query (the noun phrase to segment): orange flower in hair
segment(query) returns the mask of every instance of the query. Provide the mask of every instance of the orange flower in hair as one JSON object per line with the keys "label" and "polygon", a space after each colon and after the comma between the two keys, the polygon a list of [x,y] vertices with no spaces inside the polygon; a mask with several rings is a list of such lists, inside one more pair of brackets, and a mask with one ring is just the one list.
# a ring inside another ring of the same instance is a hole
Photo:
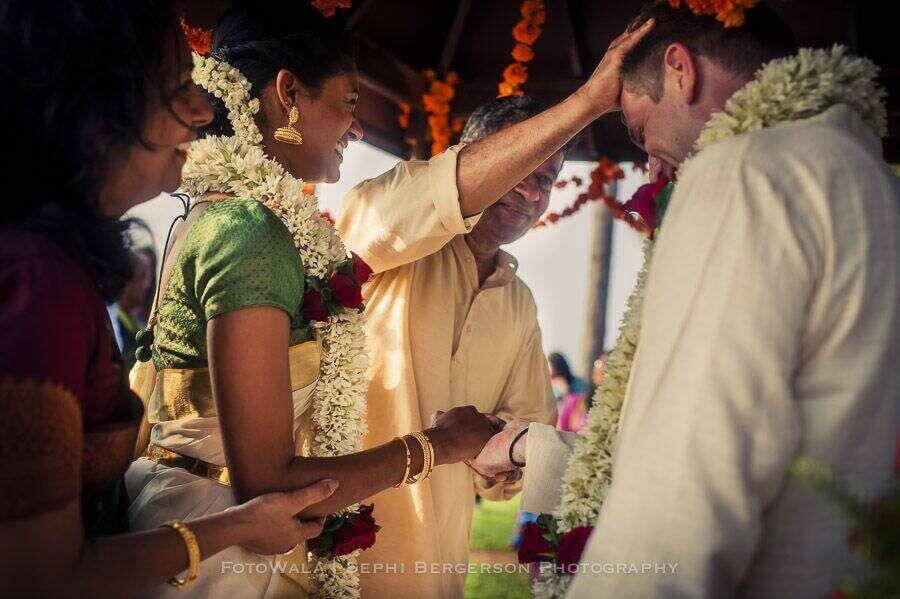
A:
{"label": "orange flower in hair", "polygon": [[742,26],[745,22],[747,11],[751,9],[757,4],[759,0],[669,0],[669,4],[675,8],[681,8],[682,2],[695,14],[701,16],[713,16],[724,24],[726,28]]}
{"label": "orange flower in hair", "polygon": [[516,45],[511,53],[512,57],[517,61],[521,63],[527,63],[534,59],[534,53],[530,46],[520,43]]}
{"label": "orange flower in hair", "polygon": [[204,56],[210,53],[211,49],[213,31],[197,27],[191,27],[182,16],[180,23],[188,44],[192,51]]}

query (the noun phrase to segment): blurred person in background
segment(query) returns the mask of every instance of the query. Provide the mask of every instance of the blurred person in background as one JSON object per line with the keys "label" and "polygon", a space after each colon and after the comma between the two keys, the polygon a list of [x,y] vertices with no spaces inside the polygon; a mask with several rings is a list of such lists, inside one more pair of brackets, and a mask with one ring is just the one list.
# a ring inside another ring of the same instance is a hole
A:
{"label": "blurred person in background", "polygon": [[578,432],[584,425],[586,418],[585,394],[586,388],[583,381],[572,373],[567,359],[561,352],[552,352],[548,357],[554,394],[557,398],[558,410],[557,428],[566,431]]}

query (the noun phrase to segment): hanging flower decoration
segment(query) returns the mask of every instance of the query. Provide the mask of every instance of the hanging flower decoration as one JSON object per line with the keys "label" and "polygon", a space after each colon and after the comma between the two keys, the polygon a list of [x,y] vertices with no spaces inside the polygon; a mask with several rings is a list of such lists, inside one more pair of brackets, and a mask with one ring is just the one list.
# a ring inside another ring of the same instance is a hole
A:
{"label": "hanging flower decoration", "polygon": [[189,25],[183,17],[179,21],[188,44],[191,50],[203,56],[209,55],[211,49],[213,31],[197,27],[193,27]]}
{"label": "hanging flower decoration", "polygon": [[528,78],[527,63],[533,60],[534,52],[532,47],[542,32],[542,26],[546,20],[546,12],[544,0],[524,0],[520,8],[521,19],[512,30],[512,35],[516,42],[511,54],[515,62],[506,67],[503,72],[503,80],[498,86],[498,98],[513,95],[522,95],[522,88]]}
{"label": "hanging flower decoration", "polygon": [[434,71],[429,69],[423,73],[429,82],[429,89],[422,97],[424,110],[428,115],[427,121],[429,130],[429,135],[432,141],[431,152],[433,156],[445,150],[450,146],[453,130],[450,119],[450,102],[455,95],[455,87],[459,82],[459,76],[454,72],[448,72],[442,81]]}
{"label": "hanging flower decoration", "polygon": [[401,102],[397,104],[401,114],[397,118],[398,126],[403,130],[408,129],[410,125],[411,115],[411,108],[409,104],[405,102]]}
{"label": "hanging flower decoration", "polygon": [[338,8],[343,9],[349,9],[351,6],[351,0],[311,0],[311,5],[320,12],[327,18],[334,16]]}
{"label": "hanging flower decoration", "polygon": [[[590,175],[591,182],[587,190],[578,195],[575,202],[560,212],[550,212],[536,222],[532,228],[538,228],[557,223],[562,219],[567,218],[578,212],[587,203],[601,199],[608,205],[610,201],[615,202],[615,198],[609,194],[609,185],[615,181],[624,178],[624,174],[620,167],[607,157],[603,157]],[[580,188],[584,182],[580,177],[576,176],[569,180],[556,183],[555,187],[559,189],[564,188],[571,183]]]}
{"label": "hanging flower decoration", "polygon": [[747,11],[751,9],[757,4],[759,0],[669,0],[669,4],[674,8],[680,8],[684,2],[688,9],[698,16],[713,16],[724,24],[726,28],[742,26],[745,22]]}

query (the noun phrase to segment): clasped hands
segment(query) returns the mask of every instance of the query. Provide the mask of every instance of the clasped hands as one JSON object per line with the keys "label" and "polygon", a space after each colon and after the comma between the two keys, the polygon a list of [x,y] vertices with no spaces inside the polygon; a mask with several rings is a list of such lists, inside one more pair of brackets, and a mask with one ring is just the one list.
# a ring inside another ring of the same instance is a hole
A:
{"label": "clasped hands", "polygon": [[[480,414],[489,422],[492,429],[492,434],[476,456],[463,460],[474,471],[488,481],[495,483],[516,481],[522,477],[521,465],[525,463],[525,451],[527,439],[527,431],[523,432],[531,423],[525,420],[517,419],[506,422],[492,414]],[[433,423],[441,421],[445,412],[438,411],[433,418]],[[513,464],[513,459],[520,466]]]}

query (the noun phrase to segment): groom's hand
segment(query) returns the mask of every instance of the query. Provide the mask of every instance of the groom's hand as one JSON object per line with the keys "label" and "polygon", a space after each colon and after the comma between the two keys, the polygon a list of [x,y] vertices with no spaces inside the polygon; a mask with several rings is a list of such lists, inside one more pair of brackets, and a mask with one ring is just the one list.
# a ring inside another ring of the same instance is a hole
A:
{"label": "groom's hand", "polygon": [[603,114],[619,109],[622,86],[621,66],[624,58],[653,26],[655,21],[651,18],[641,26],[631,31],[627,30],[612,41],[605,54],[589,79],[579,90],[594,107],[598,114]]}
{"label": "groom's hand", "polygon": [[511,482],[518,479],[521,474],[520,469],[510,461],[510,446],[516,440],[516,445],[514,455],[520,463],[524,461],[524,456],[521,451],[524,446],[524,441],[520,433],[530,425],[529,421],[518,419],[506,424],[505,428],[490,439],[476,458],[466,462],[473,470],[485,478],[499,482]]}

